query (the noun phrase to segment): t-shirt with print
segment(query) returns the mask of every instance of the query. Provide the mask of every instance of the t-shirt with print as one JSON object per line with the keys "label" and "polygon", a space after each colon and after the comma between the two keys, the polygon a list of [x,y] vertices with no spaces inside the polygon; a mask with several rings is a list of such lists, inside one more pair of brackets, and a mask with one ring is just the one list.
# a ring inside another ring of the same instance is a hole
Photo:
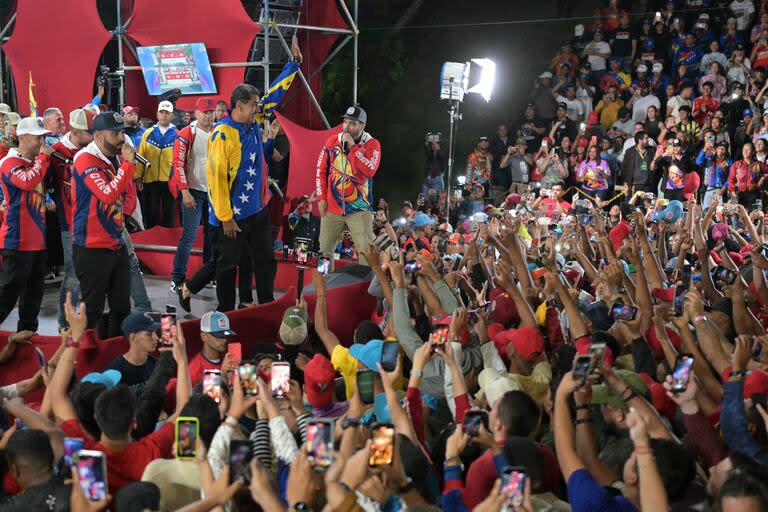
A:
{"label": "t-shirt with print", "polygon": [[156,362],[153,356],[148,356],[147,360],[140,366],[134,365],[127,361],[124,356],[120,356],[107,366],[106,369],[113,369],[119,371],[122,376],[120,383],[129,386],[136,398],[140,397],[147,382],[151,376],[154,370]]}
{"label": "t-shirt with print", "polygon": [[624,496],[613,496],[597,483],[588,471],[582,468],[573,472],[569,478],[567,484],[568,501],[570,504],[573,512],[591,512],[595,511],[606,512],[637,512],[637,508]]}
{"label": "t-shirt with print", "polygon": [[570,120],[574,121],[578,121],[584,118],[585,115],[583,103],[577,98],[570,100],[560,94],[556,99],[558,103],[565,103],[567,111],[566,115]]}
{"label": "t-shirt with print", "polygon": [[611,44],[612,54],[619,57],[630,57],[632,53],[632,42],[636,40],[636,37],[631,27],[618,27],[615,32],[613,40]]}
{"label": "t-shirt with print", "polygon": [[678,190],[684,188],[684,177],[688,170],[685,159],[678,160],[671,157],[663,157],[658,160],[659,165],[666,169],[665,189],[670,190]]}
{"label": "t-shirt with print", "polygon": [[742,31],[746,29],[751,14],[755,13],[755,8],[752,0],[735,0],[730,3],[730,8],[736,18],[737,30]]}

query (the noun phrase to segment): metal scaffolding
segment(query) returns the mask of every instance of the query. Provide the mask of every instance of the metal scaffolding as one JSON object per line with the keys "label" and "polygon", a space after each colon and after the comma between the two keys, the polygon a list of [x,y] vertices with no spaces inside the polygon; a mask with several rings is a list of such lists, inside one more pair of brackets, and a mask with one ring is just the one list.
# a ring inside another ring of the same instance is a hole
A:
{"label": "metal scaffolding", "polygon": [[[302,86],[309,96],[313,106],[320,116],[326,128],[330,126],[315,95],[308,82],[325,67],[351,39],[353,43],[353,73],[352,96],[353,105],[357,103],[358,51],[359,28],[357,23],[359,12],[358,0],[354,0],[352,13],[346,4],[347,0],[337,0],[345,19],[351,28],[342,28],[290,23],[282,23],[274,20],[270,8],[270,0],[263,0],[262,15],[257,23],[262,27],[261,34],[256,38],[262,38],[264,43],[263,59],[255,61],[211,63],[211,67],[220,68],[242,67],[244,70],[250,67],[262,67],[264,72],[263,91],[268,90],[270,83],[270,35],[275,34],[284,50],[290,56],[290,48],[280,29],[306,30],[323,34],[342,34],[346,37],[339,42],[322,63],[307,78],[300,69],[298,73]],[[117,26],[112,32],[113,38],[117,40],[118,65],[114,73],[119,77],[118,106],[121,110],[125,105],[125,71],[141,71],[141,66],[129,66],[125,64],[124,53],[126,47],[138,60],[134,47],[126,37],[126,32],[132,18],[122,21],[122,0],[116,0],[116,14]],[[6,35],[16,20],[15,12],[0,32],[0,102],[6,102],[4,71],[7,75],[8,96],[15,98],[11,93],[13,85],[12,75],[7,60],[3,55],[2,46],[9,39]]]}

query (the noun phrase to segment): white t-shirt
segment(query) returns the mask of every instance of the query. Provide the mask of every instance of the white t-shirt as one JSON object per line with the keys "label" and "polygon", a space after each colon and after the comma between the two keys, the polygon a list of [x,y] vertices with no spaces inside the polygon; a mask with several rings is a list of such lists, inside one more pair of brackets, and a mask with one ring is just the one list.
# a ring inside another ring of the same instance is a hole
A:
{"label": "white t-shirt", "polygon": [[206,159],[207,148],[210,132],[206,132],[195,126],[194,128],[195,137],[189,158],[187,176],[188,186],[190,189],[207,192]]}
{"label": "white t-shirt", "polygon": [[754,13],[755,11],[754,5],[752,0],[742,0],[744,1],[735,0],[731,2],[730,7],[736,18],[737,30],[742,31],[746,29],[749,21],[750,15]]}
{"label": "white t-shirt", "polygon": [[644,122],[647,116],[647,110],[650,106],[654,106],[658,109],[660,109],[660,100],[655,95],[649,94],[646,96],[641,96],[635,101],[633,105],[632,120],[636,122]]}
{"label": "white t-shirt", "polygon": [[567,106],[567,111],[566,116],[573,121],[577,122],[584,118],[585,115],[583,103],[577,98],[570,100],[560,94],[555,100],[559,103],[565,103]]}
{"label": "white t-shirt", "polygon": [[[606,70],[606,58],[598,55],[588,54],[588,60],[591,66],[592,71]],[[610,54],[611,50],[610,46],[606,41],[594,42],[594,41],[588,46],[595,52]]]}
{"label": "white t-shirt", "polygon": [[667,104],[667,109],[671,109],[670,115],[672,115],[675,119],[676,124],[680,122],[679,112],[679,108],[684,105],[691,107],[692,103],[690,99],[684,100],[680,95],[676,95],[669,100]]}
{"label": "white t-shirt", "polygon": [[[576,97],[582,104],[585,117],[594,110],[593,101],[592,97],[588,93],[586,88],[577,88],[576,93]],[[593,95],[595,93],[595,89],[593,86],[589,86]]]}

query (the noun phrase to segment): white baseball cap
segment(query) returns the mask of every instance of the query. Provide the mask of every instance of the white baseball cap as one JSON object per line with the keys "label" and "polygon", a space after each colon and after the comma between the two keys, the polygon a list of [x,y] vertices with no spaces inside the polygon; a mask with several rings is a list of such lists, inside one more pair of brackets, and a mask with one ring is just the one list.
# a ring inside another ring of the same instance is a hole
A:
{"label": "white baseball cap", "polygon": [[663,70],[663,66],[662,64],[657,62],[653,64],[652,69],[653,72],[659,72]]}
{"label": "white baseball cap", "polygon": [[13,112],[12,111],[9,105],[4,103],[0,103],[0,114],[7,114],[11,112]]}
{"label": "white baseball cap", "polygon": [[70,127],[81,130],[91,130],[93,127],[93,121],[95,117],[93,110],[82,108],[78,108],[70,112],[69,119]]}
{"label": "white baseball cap", "polygon": [[174,109],[173,104],[169,101],[163,101],[159,103],[157,111],[165,111],[173,113]]}
{"label": "white baseball cap", "polygon": [[37,136],[49,134],[51,132],[45,128],[43,120],[41,117],[28,117],[21,120],[17,126],[17,136],[26,135],[33,135]]}
{"label": "white baseball cap", "polygon": [[585,31],[585,28],[583,24],[579,24],[575,26],[574,32],[576,37],[579,37],[583,35]]}
{"label": "white baseball cap", "polygon": [[641,64],[637,66],[636,71],[639,72],[647,72],[648,70],[647,66],[645,64]]}

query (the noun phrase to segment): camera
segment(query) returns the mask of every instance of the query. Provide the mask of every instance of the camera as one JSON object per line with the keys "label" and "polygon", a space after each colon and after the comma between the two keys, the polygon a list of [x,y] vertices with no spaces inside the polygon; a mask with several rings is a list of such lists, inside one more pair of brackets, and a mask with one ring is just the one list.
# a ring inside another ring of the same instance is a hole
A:
{"label": "camera", "polygon": [[121,79],[122,73],[116,71],[114,72],[110,70],[109,66],[105,65],[99,65],[99,73],[96,80],[98,86],[102,86],[106,88],[119,88],[121,84]]}

